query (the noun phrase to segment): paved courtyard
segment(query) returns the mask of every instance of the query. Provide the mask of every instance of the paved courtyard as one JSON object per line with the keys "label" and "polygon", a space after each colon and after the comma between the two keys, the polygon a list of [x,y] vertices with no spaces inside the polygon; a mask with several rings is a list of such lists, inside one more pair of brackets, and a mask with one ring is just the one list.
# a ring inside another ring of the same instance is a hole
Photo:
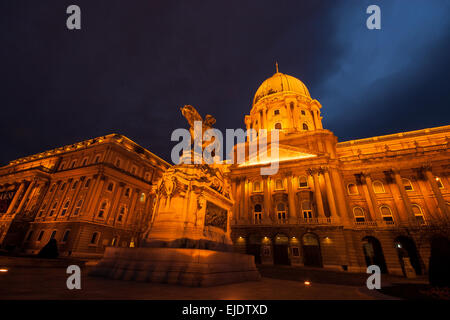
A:
{"label": "paved courtyard", "polygon": [[[369,300],[374,299],[387,299],[392,298],[364,288],[366,276],[362,274],[352,274],[322,270],[282,267],[261,267],[263,277],[261,281],[238,283],[206,288],[181,287],[173,285],[124,281],[92,277],[88,275],[91,266],[82,266],[82,290],[69,290],[66,286],[66,267],[74,262],[61,260],[48,262],[37,259],[23,258],[13,258],[5,259],[0,256],[0,268],[7,268],[9,272],[0,272],[0,299],[160,299],[164,299],[239,300],[252,300],[281,299],[286,300],[309,299]],[[305,286],[304,280],[311,280],[311,286]]]}

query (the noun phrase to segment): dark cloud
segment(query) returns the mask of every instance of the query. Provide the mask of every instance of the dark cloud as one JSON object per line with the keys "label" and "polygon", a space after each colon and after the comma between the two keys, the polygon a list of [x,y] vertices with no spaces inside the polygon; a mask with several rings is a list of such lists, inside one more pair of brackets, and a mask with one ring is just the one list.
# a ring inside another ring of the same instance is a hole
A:
{"label": "dark cloud", "polygon": [[[192,104],[203,114],[214,114],[219,129],[242,127],[244,115],[249,113],[254,92],[262,81],[273,74],[275,59],[280,63],[280,71],[300,78],[324,105],[325,124],[341,138],[367,136],[423,127],[442,124],[448,119],[448,112],[441,102],[448,101],[448,63],[445,55],[450,48],[442,44],[449,36],[435,39],[433,61],[422,55],[413,68],[407,68],[392,75],[381,73],[377,90],[362,89],[354,96],[361,111],[348,118],[349,90],[358,83],[364,83],[365,75],[359,72],[357,64],[348,63],[354,53],[348,43],[361,42],[367,34],[361,35],[362,30],[354,30],[355,18],[364,28],[365,8],[361,2],[291,1],[76,1],[82,10],[82,31],[69,31],[65,28],[66,8],[74,1],[28,1],[18,0],[0,3],[0,64],[1,68],[0,99],[2,113],[0,131],[3,143],[1,162],[77,141],[114,132],[122,133],[165,159],[170,161],[170,134],[176,128],[187,126],[178,109],[185,104]],[[429,109],[424,117],[419,116],[422,104],[433,99],[433,110]],[[346,65],[354,75],[352,81],[341,75]],[[407,105],[414,114],[403,114]],[[388,119],[374,120],[375,113]],[[400,53],[385,56],[388,61]],[[402,116],[402,122],[391,120]]]}

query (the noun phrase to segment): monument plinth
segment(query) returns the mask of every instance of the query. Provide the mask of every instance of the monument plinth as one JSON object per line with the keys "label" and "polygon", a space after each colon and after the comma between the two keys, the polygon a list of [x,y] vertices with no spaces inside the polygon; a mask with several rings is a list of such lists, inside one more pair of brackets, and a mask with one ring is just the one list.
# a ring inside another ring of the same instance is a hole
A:
{"label": "monument plinth", "polygon": [[[208,286],[242,281],[259,280],[260,276],[255,266],[253,256],[233,252],[232,242],[230,236],[230,224],[233,202],[229,183],[221,165],[183,164],[173,166],[165,172],[157,188],[157,195],[153,210],[152,219],[139,248],[107,248],[103,258],[90,274],[118,279],[170,283],[191,286]],[[186,106],[181,110],[193,128],[192,122],[200,117],[193,107]],[[215,122],[214,118],[207,115],[208,123]]]}

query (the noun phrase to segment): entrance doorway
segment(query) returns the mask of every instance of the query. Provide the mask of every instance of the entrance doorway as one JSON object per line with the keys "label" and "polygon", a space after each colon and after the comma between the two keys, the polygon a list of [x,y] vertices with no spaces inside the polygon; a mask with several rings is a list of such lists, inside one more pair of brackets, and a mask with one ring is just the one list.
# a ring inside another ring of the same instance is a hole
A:
{"label": "entrance doorway", "polygon": [[283,234],[277,234],[275,238],[274,249],[274,264],[283,265],[290,265],[289,252],[288,253],[289,247],[289,241],[287,236]]}
{"label": "entrance doorway", "polygon": [[261,237],[257,235],[250,235],[247,243],[247,247],[246,250],[247,254],[252,255],[255,257],[255,264],[261,264]]}
{"label": "entrance doorway", "polygon": [[302,239],[303,257],[303,261],[305,266],[318,267],[323,267],[320,247],[319,238],[315,234],[311,233],[307,233],[303,235]]}
{"label": "entrance doorway", "polygon": [[404,236],[400,236],[395,239],[395,244],[402,269],[405,276],[406,276],[405,268],[404,263],[404,258],[409,258],[411,265],[414,269],[417,275],[422,275],[422,268],[418,251],[414,242],[411,238]]}
{"label": "entrance doorway", "polygon": [[378,239],[374,237],[369,236],[364,238],[363,239],[363,249],[367,266],[374,265],[379,266],[382,273],[387,273],[387,268],[384,256],[381,245]]}

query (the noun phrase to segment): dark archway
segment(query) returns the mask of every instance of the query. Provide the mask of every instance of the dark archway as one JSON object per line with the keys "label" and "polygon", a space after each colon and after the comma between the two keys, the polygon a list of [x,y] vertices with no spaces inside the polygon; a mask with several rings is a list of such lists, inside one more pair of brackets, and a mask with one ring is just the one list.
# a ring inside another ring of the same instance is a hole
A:
{"label": "dark archway", "polygon": [[323,267],[322,259],[321,255],[320,244],[318,236],[312,233],[305,233],[302,238],[303,260],[305,266],[318,267]]}
{"label": "dark archway", "polygon": [[363,239],[363,249],[367,266],[374,265],[379,266],[382,273],[387,273],[387,268],[382,248],[381,244],[377,238],[368,236]]}
{"label": "dark archway", "polygon": [[414,242],[411,238],[404,236],[400,236],[395,239],[395,246],[396,246],[399,259],[404,275],[406,276],[405,268],[404,263],[404,258],[409,258],[411,265],[414,269],[417,275],[422,275],[422,268],[418,251]]}
{"label": "dark archway", "polygon": [[246,253],[255,257],[255,263],[257,264],[261,264],[261,236],[252,234],[248,238],[246,249]]}
{"label": "dark archway", "polygon": [[450,268],[450,241],[448,238],[441,236],[436,236],[431,239],[431,249],[429,261],[429,281],[432,286],[443,287],[450,287],[450,276],[449,272]]}
{"label": "dark archway", "polygon": [[283,234],[278,234],[275,236],[274,247],[274,264],[285,265],[290,265],[289,252],[288,253],[289,247],[289,240],[287,236]]}

